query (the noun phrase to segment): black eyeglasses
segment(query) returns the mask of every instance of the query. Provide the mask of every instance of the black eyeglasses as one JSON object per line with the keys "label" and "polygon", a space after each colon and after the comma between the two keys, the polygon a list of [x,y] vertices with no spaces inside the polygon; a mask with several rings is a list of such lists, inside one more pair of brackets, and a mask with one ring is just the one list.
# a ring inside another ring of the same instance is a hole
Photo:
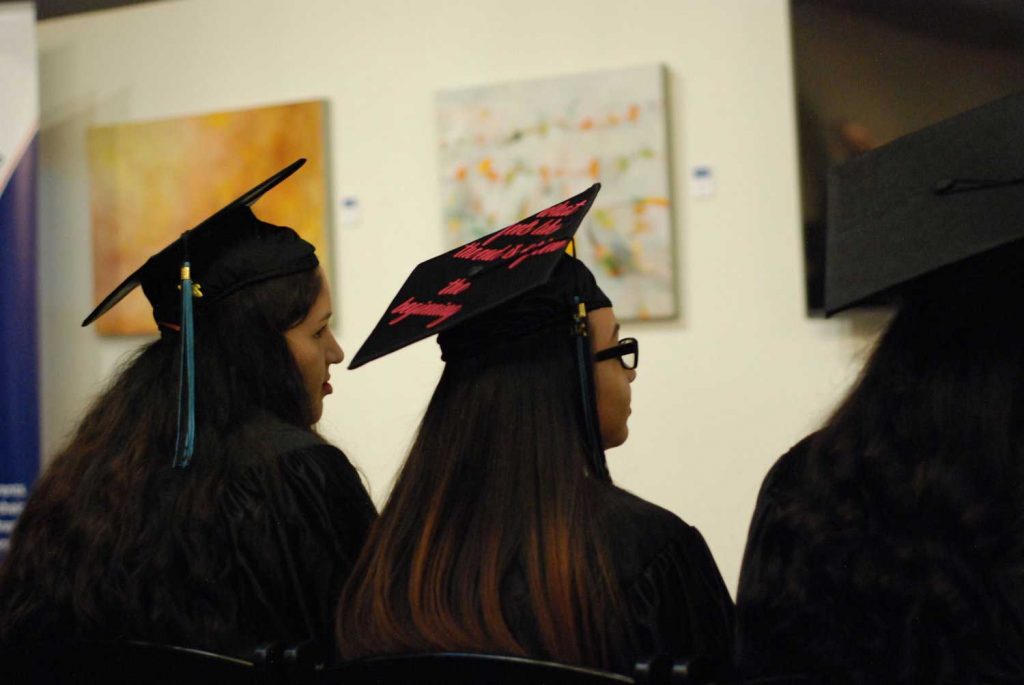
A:
{"label": "black eyeglasses", "polygon": [[615,346],[599,351],[594,354],[594,363],[610,359],[617,358],[625,369],[636,369],[638,364],[638,341],[634,338],[623,338]]}

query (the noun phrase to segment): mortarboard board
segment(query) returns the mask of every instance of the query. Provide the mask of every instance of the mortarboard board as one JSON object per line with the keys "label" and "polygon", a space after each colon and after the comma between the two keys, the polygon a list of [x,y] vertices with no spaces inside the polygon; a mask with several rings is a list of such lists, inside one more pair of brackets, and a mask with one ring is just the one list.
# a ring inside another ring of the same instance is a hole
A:
{"label": "mortarboard board", "polygon": [[[350,364],[352,369],[418,341],[468,323],[545,284],[565,258],[564,253],[600,189],[600,184],[595,184],[586,191],[513,224],[419,264],[410,275]],[[595,284],[587,289],[594,293]]]}
{"label": "mortarboard board", "polygon": [[100,302],[81,324],[86,326],[101,316],[140,285],[153,308],[153,317],[162,331],[181,331],[181,369],[179,391],[178,439],[175,451],[174,466],[187,466],[194,449],[195,418],[194,413],[194,340],[193,307],[201,312],[225,297],[247,286],[269,279],[315,268],[319,264],[313,246],[301,238],[294,230],[260,221],[249,207],[265,193],[290,176],[306,162],[300,159],[255,186],[189,230],[149,259]]}
{"label": "mortarboard board", "polygon": [[824,307],[827,314],[888,296],[903,285],[935,271],[1024,239],[1024,93],[1006,97],[903,137],[830,170]]}
{"label": "mortarboard board", "polygon": [[598,287],[591,273],[575,258],[565,252],[601,187],[596,183],[586,191],[520,221],[422,263],[414,269],[350,364],[350,370],[425,338],[439,333],[444,358],[472,356],[475,351],[519,334],[524,335],[550,324],[564,324],[567,334],[575,334],[575,353],[590,466],[597,477],[610,481],[598,429],[587,327],[587,310],[611,306],[611,302]]}

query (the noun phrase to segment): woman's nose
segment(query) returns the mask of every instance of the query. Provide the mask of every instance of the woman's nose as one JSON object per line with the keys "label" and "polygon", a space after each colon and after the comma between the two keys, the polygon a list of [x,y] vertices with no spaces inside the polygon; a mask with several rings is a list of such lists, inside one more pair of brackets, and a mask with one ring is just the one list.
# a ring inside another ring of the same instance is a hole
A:
{"label": "woman's nose", "polygon": [[341,363],[344,359],[344,351],[331,332],[331,345],[329,350],[328,361],[331,364]]}

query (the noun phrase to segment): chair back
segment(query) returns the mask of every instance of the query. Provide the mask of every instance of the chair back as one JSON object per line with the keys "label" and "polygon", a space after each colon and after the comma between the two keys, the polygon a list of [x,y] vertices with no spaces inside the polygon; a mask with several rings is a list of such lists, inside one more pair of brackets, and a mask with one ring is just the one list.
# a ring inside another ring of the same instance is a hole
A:
{"label": "chair back", "polygon": [[319,680],[322,685],[632,685],[633,679],[625,676],[596,670],[519,657],[461,653],[431,653],[368,658],[347,663],[342,666],[324,670]]}
{"label": "chair back", "polygon": [[0,683],[11,685],[46,683],[50,684],[93,683],[112,685],[147,683],[153,685],[259,685],[266,682],[263,671],[254,662],[214,653],[182,647],[140,642],[76,641],[55,641],[0,648]]}
{"label": "chair back", "polygon": [[641,660],[634,666],[633,677],[634,685],[738,685],[730,681],[723,681],[719,679],[722,669],[720,664],[715,661],[698,657],[673,659],[667,655],[664,654]]}

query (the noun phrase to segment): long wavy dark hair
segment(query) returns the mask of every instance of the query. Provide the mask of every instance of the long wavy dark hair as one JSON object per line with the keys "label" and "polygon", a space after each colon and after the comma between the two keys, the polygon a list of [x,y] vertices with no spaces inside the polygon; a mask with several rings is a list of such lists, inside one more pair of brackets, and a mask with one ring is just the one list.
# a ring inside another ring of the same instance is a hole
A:
{"label": "long wavy dark hair", "polygon": [[740,584],[741,643],[744,614],[760,624],[762,646],[783,663],[801,663],[839,683],[988,683],[1024,681],[1024,269],[1020,258],[976,262],[941,273],[911,288],[850,395],[810,443],[806,465],[796,477],[796,486],[777,502],[774,553],[761,560],[765,567],[749,570],[761,580]]}
{"label": "long wavy dark hair", "polygon": [[[344,657],[420,651],[463,650],[549,657],[567,663],[606,666],[616,636],[618,597],[598,527],[597,502],[609,484],[589,475],[579,386],[572,339],[566,324],[483,350],[478,356],[448,361],[392,493],[342,593],[338,613],[339,641]],[[523,587],[509,587],[512,576],[520,578]],[[529,635],[515,628],[532,623]]]}
{"label": "long wavy dark hair", "polygon": [[13,642],[58,636],[104,638],[126,637],[224,648],[239,609],[237,599],[222,580],[232,567],[230,545],[216,537],[218,497],[224,483],[261,454],[261,444],[250,434],[255,418],[267,415],[301,428],[312,429],[312,407],[282,333],[303,319],[321,289],[321,277],[316,269],[249,286],[216,304],[216,309],[196,316],[197,418],[196,452],[187,471],[171,470],[176,430],[180,336],[168,331],[125,363],[105,391],[96,398],[73,434],[38,481],[13,532],[8,556],[0,568],[0,641]]}

